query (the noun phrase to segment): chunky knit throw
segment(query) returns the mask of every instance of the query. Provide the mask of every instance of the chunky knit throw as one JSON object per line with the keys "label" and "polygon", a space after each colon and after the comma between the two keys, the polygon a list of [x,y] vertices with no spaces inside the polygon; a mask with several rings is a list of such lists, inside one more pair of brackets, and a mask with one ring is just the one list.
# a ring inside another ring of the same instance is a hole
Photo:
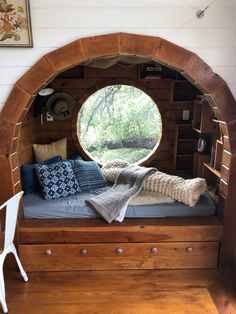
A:
{"label": "chunky knit throw", "polygon": [[[195,206],[199,199],[201,194],[206,191],[207,188],[205,179],[201,178],[185,179],[177,176],[171,175],[161,172],[157,170],[157,171],[145,178],[142,189],[146,191],[151,191],[160,193],[168,196],[191,207]],[[129,163],[119,160],[115,160],[108,163],[102,167],[102,171],[104,175],[108,181],[114,182],[121,170],[129,165]]]}

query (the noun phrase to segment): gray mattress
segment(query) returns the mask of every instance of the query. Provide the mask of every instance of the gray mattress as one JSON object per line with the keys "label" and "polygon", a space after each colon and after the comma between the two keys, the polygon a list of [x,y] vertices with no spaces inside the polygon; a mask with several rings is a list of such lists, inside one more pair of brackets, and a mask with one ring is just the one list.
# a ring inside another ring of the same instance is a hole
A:
{"label": "gray mattress", "polygon": [[[24,212],[25,218],[36,218],[40,219],[57,218],[95,218],[99,217],[94,211],[85,204],[85,200],[102,192],[108,188],[108,187],[97,189],[90,191],[84,192],[74,196],[52,200],[43,200],[41,193],[32,193],[24,196]],[[210,216],[215,214],[215,205],[208,193],[204,193],[194,208],[189,207],[179,202],[149,205],[129,205],[125,217],[134,218],[147,218],[170,217],[202,216]]]}

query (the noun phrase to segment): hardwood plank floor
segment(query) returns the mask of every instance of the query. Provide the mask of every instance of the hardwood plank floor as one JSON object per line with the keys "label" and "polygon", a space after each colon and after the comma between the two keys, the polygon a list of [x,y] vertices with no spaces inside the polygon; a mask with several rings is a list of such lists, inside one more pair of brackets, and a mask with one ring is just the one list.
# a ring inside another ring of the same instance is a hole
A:
{"label": "hardwood plank floor", "polygon": [[151,314],[155,313],[162,314],[216,314],[218,313],[210,295],[208,288],[218,276],[220,274],[215,270],[158,270],[142,271],[95,271],[61,272],[37,272],[29,274],[29,282],[25,283],[17,272],[9,272],[5,274],[6,282],[6,290],[9,313],[18,314],[36,314],[41,313],[54,314],[73,314],[77,313],[102,314]]}

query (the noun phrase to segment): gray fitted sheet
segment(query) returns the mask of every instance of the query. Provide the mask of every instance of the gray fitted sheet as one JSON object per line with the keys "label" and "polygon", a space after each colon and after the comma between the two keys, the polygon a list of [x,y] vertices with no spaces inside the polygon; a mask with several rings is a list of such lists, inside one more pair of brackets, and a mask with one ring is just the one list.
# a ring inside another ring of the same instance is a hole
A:
{"label": "gray fitted sheet", "polygon": [[[74,196],[52,200],[43,200],[41,193],[32,193],[24,196],[24,212],[25,218],[36,218],[40,219],[57,218],[95,218],[99,217],[94,211],[85,204],[85,200],[105,191],[107,187],[98,189],[90,191],[84,192]],[[134,218],[147,218],[170,217],[202,216],[210,216],[215,214],[215,205],[208,193],[204,193],[194,208],[192,208],[179,202],[149,205],[129,205],[125,217]]]}

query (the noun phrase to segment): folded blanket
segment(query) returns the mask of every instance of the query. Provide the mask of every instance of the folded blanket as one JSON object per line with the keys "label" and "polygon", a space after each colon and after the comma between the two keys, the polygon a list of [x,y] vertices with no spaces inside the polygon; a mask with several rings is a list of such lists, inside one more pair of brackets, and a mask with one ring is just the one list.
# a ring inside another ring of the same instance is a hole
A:
{"label": "folded blanket", "polygon": [[[143,190],[157,192],[163,194],[172,198],[177,201],[181,202],[191,207],[195,206],[199,199],[201,194],[206,191],[207,187],[205,179],[201,178],[185,179],[177,176],[171,175],[158,171],[157,171],[146,178],[143,183]],[[102,172],[108,181],[114,182],[116,178],[122,170],[122,169],[128,165],[123,162],[118,161],[120,160],[116,160],[111,162],[110,162],[102,168]]]}
{"label": "folded blanket", "polygon": [[117,177],[114,184],[112,188],[105,192],[87,200],[86,199],[86,203],[92,207],[96,211],[109,223],[115,219],[120,222],[123,221],[128,204],[130,200],[136,195],[137,195],[142,188],[143,180],[149,175],[155,172],[157,170],[154,168],[147,168],[134,165],[130,165],[122,170]]}

